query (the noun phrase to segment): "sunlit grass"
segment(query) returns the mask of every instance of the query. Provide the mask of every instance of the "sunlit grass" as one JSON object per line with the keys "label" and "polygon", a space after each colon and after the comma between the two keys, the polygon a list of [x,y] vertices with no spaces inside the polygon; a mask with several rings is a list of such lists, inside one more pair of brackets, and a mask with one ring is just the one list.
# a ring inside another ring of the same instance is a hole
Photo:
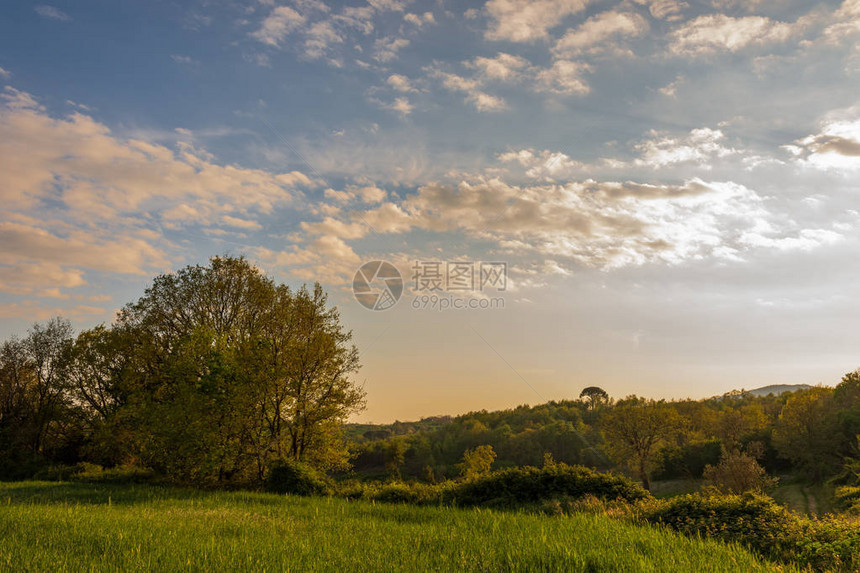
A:
{"label": "sunlit grass", "polygon": [[446,571],[688,571],[740,572],[776,570],[740,548],[686,538],[652,528],[633,526],[598,515],[580,514],[562,517],[488,511],[378,504],[334,498],[303,498],[247,493],[224,493],[149,487],[26,482],[0,485],[0,570],[25,571]]}

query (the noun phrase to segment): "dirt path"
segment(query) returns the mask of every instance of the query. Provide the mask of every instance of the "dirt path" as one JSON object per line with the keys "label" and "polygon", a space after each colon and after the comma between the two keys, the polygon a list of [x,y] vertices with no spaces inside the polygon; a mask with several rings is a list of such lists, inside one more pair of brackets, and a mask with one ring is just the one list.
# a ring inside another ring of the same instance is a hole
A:
{"label": "dirt path", "polygon": [[818,506],[816,498],[814,494],[808,491],[807,487],[801,487],[802,491],[805,498],[807,510],[808,514],[813,516],[818,515]]}

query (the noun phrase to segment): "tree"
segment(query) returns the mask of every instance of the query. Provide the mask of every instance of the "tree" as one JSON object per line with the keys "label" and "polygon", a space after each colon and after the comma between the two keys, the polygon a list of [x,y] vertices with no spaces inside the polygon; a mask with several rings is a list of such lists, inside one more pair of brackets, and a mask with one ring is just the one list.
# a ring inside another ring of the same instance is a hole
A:
{"label": "tree", "polygon": [[496,458],[496,454],[491,445],[481,445],[466,451],[463,456],[463,461],[459,466],[461,475],[466,479],[472,479],[488,473],[491,469],[492,465]]}
{"label": "tree", "polygon": [[12,339],[4,343],[0,353],[0,427],[6,427],[14,433],[13,440],[17,446],[24,448],[35,454],[43,453],[46,440],[58,421],[64,404],[64,385],[60,375],[64,354],[71,342],[73,331],[68,320],[56,317],[43,324],[35,323],[24,339]]}
{"label": "tree", "polygon": [[804,470],[812,479],[819,481],[836,468],[838,461],[837,451],[840,443],[834,439],[838,435],[833,389],[819,386],[794,393],[786,402],[779,416],[773,436],[774,445],[781,456],[790,460]]}
{"label": "tree", "polygon": [[589,410],[593,412],[597,410],[602,405],[609,403],[609,394],[600,387],[592,386],[583,389],[578,397],[585,402]]}
{"label": "tree", "polygon": [[747,492],[754,492],[761,493],[774,486],[777,480],[768,476],[765,469],[759,464],[755,453],[763,453],[759,443],[758,448],[754,448],[750,451],[743,452],[738,449],[723,449],[719,464],[715,466],[707,465],[702,476],[716,488],[723,493],[740,494]]}
{"label": "tree", "polygon": [[650,466],[656,449],[667,439],[686,426],[685,420],[672,408],[663,402],[647,401],[633,396],[622,401],[605,414],[603,421],[603,429],[607,439],[607,444],[611,454],[621,463],[627,463],[636,474],[645,489],[650,489]]}
{"label": "tree", "polygon": [[351,333],[342,328],[337,310],[328,306],[327,298],[320,285],[293,293],[286,285],[279,285],[241,257],[214,257],[208,266],[189,266],[171,274],[158,276],[137,302],[125,306],[113,328],[129,343],[130,361],[123,365],[121,386],[125,403],[116,413],[131,430],[134,453],[154,468],[181,481],[202,482],[250,478],[251,472],[260,480],[275,459],[291,459],[321,466],[344,464],[346,456],[339,429],[340,423],[363,406],[363,393],[350,379],[359,366],[357,350],[351,344]]}
{"label": "tree", "polygon": [[717,420],[715,432],[727,449],[736,449],[744,436],[762,429],[767,426],[768,421],[760,404],[751,404],[725,410]]}

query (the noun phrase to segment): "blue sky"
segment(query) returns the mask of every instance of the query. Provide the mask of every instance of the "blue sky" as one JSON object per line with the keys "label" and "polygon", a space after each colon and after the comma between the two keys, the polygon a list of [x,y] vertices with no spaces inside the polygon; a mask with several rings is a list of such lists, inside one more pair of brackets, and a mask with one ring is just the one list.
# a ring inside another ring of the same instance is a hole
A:
{"label": "blue sky", "polygon": [[[151,276],[222,253],[245,254],[273,276],[294,286],[317,279],[327,287],[362,351],[368,410],[358,419],[382,421],[575,397],[584,385],[603,385],[613,396],[698,397],[771,383],[830,383],[859,365],[857,323],[860,144],[860,1],[496,0],[481,2],[378,0],[345,2],[6,2],[0,24],[0,311],[4,336],[60,312],[82,329],[110,319],[117,308],[141,294]],[[502,308],[434,312],[413,309],[414,290],[389,311],[371,312],[354,301],[350,288],[355,270],[368,260],[389,260],[408,278],[415,260],[507,262],[509,281]]]}

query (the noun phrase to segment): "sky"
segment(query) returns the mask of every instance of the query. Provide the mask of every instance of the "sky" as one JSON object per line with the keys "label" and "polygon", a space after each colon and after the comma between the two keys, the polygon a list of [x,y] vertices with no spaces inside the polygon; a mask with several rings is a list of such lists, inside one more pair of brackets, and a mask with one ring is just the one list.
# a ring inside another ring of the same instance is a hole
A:
{"label": "sky", "polygon": [[[61,313],[80,329],[111,321],[117,309],[141,296],[153,276],[222,254],[243,255],[287,285],[322,282],[354,337],[363,365],[355,380],[367,391],[367,409],[354,420],[383,422],[576,398],[584,386],[599,385],[615,397],[698,398],[776,383],[834,384],[860,363],[860,1],[740,0],[512,0],[198,1],[29,2],[10,0],[0,10],[0,337],[25,333],[30,324]],[[375,261],[387,261],[401,275],[374,276]],[[390,308],[372,310],[374,294],[398,298]]]}

